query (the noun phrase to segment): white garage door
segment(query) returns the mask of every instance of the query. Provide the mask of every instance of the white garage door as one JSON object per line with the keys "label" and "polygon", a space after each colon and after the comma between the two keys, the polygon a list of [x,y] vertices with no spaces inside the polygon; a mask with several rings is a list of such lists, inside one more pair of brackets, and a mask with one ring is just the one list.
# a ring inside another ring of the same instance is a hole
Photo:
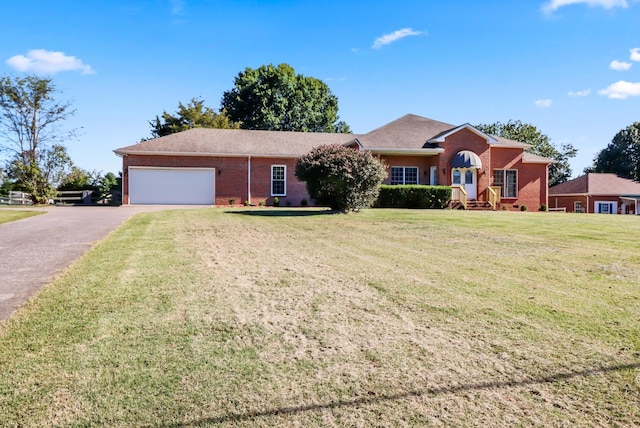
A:
{"label": "white garage door", "polygon": [[215,170],[207,168],[155,168],[129,167],[129,198],[131,204],[170,204],[174,205],[187,204],[213,205],[215,200],[214,190],[215,186]]}

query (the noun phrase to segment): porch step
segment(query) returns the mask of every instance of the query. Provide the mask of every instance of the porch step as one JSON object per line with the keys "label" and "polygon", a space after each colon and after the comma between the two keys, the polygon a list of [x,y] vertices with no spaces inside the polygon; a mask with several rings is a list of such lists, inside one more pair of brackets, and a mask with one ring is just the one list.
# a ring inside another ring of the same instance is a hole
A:
{"label": "porch step", "polygon": [[467,201],[467,209],[470,210],[491,210],[493,209],[490,203],[487,201],[471,200]]}

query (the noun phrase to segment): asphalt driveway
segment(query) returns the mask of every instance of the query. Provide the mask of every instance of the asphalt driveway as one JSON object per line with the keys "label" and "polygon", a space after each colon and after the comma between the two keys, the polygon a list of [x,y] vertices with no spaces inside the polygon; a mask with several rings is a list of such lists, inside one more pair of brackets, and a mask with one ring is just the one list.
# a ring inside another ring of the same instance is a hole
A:
{"label": "asphalt driveway", "polygon": [[0,321],[7,319],[17,307],[26,301],[63,269],[69,266],[95,244],[133,215],[140,212],[154,211],[179,207],[157,206],[84,207],[51,207],[33,209],[46,211],[44,214],[8,223],[0,224]]}

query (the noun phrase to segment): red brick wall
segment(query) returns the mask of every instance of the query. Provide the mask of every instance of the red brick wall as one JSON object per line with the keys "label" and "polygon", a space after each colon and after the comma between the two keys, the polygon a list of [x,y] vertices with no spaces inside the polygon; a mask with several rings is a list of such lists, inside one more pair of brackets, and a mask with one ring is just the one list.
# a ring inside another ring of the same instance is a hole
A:
{"label": "red brick wall", "polygon": [[588,206],[587,197],[582,195],[574,196],[557,196],[549,195],[549,208],[565,208],[567,212],[574,213],[574,201],[582,201],[582,206],[583,212],[589,212],[593,212],[593,208]]}
{"label": "red brick wall", "polygon": [[472,151],[479,156],[483,166],[482,170],[478,170],[478,199],[482,199],[486,200],[486,190],[490,183],[489,167],[491,164],[491,154],[490,147],[484,138],[467,129],[463,129],[447,137],[442,145],[446,151],[440,155],[438,164],[439,184],[451,186],[451,162],[453,158],[459,151],[466,150]]}
{"label": "red brick wall", "polygon": [[274,197],[271,196],[271,165],[284,165],[286,168],[286,196],[278,196],[280,202],[280,206],[301,206],[303,198],[310,205],[314,205],[308,194],[305,183],[298,181],[295,175],[295,171],[296,159],[290,158],[286,159],[262,158],[255,158],[251,157],[251,200],[252,204],[258,204],[262,201],[266,201],[268,205],[272,205]]}
{"label": "red brick wall", "polygon": [[[194,156],[150,156],[128,155],[123,158],[123,203],[129,204],[128,183],[128,167],[133,166],[164,167],[189,167],[216,168],[215,199],[215,205],[228,205],[231,199],[235,199],[235,204],[242,205],[248,198],[248,167],[249,163],[247,157],[216,157]],[[302,199],[306,199],[308,203],[312,204],[304,184],[295,179],[295,167],[296,159],[288,158],[251,158],[251,203],[256,205],[263,201],[270,205],[274,202],[271,193],[271,165],[286,165],[287,195],[279,197],[281,205],[300,205]]]}
{"label": "red brick wall", "polygon": [[522,205],[526,206],[528,210],[532,210],[537,211],[543,203],[548,205],[547,201],[548,181],[548,166],[544,164],[522,162],[523,150],[516,148],[496,148],[494,147],[491,152],[492,166],[491,171],[487,173],[489,179],[493,181],[493,169],[514,169],[518,170],[518,189],[517,198],[502,198],[501,205],[512,210],[519,210]]}

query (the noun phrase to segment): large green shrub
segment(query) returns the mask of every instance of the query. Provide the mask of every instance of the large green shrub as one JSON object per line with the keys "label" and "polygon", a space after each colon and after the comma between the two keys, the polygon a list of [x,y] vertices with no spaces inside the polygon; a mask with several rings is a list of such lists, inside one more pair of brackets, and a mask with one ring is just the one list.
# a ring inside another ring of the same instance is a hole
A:
{"label": "large green shrub", "polygon": [[445,186],[408,185],[381,185],[380,192],[376,207],[415,208],[443,209],[448,206],[451,200],[451,187]]}
{"label": "large green shrub", "polygon": [[298,159],[295,173],[297,178],[306,183],[307,190],[312,199],[318,204],[328,206],[333,210],[345,212],[354,211],[371,206],[376,200],[378,196],[380,185],[386,176],[386,170],[384,164],[370,153],[359,151],[341,145],[324,145],[316,148]]}

